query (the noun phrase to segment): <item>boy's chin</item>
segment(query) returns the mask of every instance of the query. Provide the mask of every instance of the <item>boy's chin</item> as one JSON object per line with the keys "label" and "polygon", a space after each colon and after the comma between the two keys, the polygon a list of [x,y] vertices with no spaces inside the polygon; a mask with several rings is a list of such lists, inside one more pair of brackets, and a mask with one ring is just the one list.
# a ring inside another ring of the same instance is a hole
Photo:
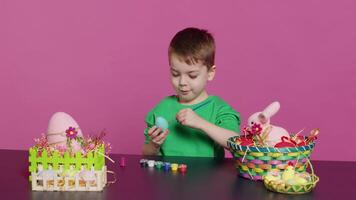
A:
{"label": "boy's chin", "polygon": [[178,95],[179,102],[182,103],[188,104],[192,102],[196,99],[196,97],[188,95]]}

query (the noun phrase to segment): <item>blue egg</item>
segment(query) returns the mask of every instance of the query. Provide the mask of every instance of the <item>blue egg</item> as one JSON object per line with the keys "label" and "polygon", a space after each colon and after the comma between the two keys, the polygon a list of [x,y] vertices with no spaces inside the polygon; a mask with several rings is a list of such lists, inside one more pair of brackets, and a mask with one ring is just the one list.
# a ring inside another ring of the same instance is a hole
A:
{"label": "blue egg", "polygon": [[165,118],[161,117],[157,117],[155,123],[156,126],[162,129],[162,131],[166,131],[164,130],[168,129],[168,122]]}

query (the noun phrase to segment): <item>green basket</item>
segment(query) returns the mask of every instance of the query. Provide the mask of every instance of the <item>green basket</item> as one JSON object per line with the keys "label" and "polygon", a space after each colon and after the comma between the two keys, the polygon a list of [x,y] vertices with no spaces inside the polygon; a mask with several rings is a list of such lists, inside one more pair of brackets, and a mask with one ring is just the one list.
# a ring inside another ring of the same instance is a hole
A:
{"label": "green basket", "polygon": [[294,165],[297,172],[305,172],[308,164],[307,161],[309,159],[313,149],[316,143],[314,143],[304,146],[281,148],[270,147],[242,146],[235,143],[236,139],[240,138],[242,136],[235,136],[228,139],[227,143],[228,147],[234,158],[235,165],[239,172],[239,175],[245,178],[253,180],[262,180],[263,176],[267,175],[267,172],[273,169],[283,171],[290,161]]}
{"label": "green basket", "polygon": [[[37,148],[33,147],[29,149],[29,170],[30,174],[33,173],[37,173],[39,164],[45,170],[49,169],[49,165],[54,170],[58,170],[59,166],[63,166],[63,170],[69,170],[70,166],[74,166],[74,171],[79,171],[83,167],[88,170],[94,167],[94,170],[102,170],[103,166],[105,166],[105,156],[104,158],[105,153],[104,144],[96,150],[89,152],[85,155],[79,152],[72,156],[66,151],[62,157],[56,150],[52,155],[48,155],[48,152],[45,150],[38,152]],[[29,179],[31,182],[31,175]]]}

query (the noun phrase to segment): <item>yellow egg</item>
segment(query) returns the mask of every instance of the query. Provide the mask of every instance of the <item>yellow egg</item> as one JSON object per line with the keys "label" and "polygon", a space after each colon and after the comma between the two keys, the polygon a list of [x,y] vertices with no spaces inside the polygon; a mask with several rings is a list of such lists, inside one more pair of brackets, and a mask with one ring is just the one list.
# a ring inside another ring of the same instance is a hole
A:
{"label": "yellow egg", "polygon": [[297,185],[304,185],[308,183],[306,179],[296,176],[294,179]]}

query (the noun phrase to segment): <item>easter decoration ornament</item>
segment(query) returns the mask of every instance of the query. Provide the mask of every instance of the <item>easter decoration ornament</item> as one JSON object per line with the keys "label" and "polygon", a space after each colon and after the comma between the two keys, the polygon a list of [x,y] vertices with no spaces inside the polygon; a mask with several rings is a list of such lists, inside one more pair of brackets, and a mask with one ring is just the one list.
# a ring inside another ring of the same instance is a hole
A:
{"label": "easter decoration ornament", "polygon": [[63,153],[68,150],[71,153],[81,152],[82,150],[81,145],[80,145],[83,141],[83,135],[77,123],[71,116],[66,113],[62,112],[57,112],[50,118],[47,133],[47,140],[49,145],[55,149]]}
{"label": "easter decoration ornament", "polygon": [[261,145],[265,144],[268,146],[273,146],[279,142],[280,142],[282,137],[286,137],[289,138],[289,134],[284,128],[270,124],[270,118],[278,112],[280,108],[280,106],[279,102],[273,102],[268,106],[261,112],[257,112],[251,115],[248,119],[248,129],[252,132],[254,132],[254,128],[256,127],[260,127],[258,131],[262,134],[261,138],[259,142]]}
{"label": "easter decoration ornament", "polygon": [[103,141],[106,132],[101,132],[99,136],[92,136],[84,137],[83,133],[78,124],[69,114],[62,112],[58,112],[53,114],[49,121],[47,132],[40,137],[35,139],[35,145],[29,149],[29,167],[32,190],[41,191],[101,191],[106,185],[115,181],[107,182],[107,173],[114,174],[114,180],[116,180],[115,175],[112,171],[108,171],[105,162],[105,157],[111,161],[114,162],[108,155],[111,148],[110,144]]}
{"label": "easter decoration ornament", "polygon": [[[227,144],[234,158],[237,169],[241,177],[253,180],[263,180],[267,189],[277,192],[291,194],[300,194],[310,192],[316,185],[319,179],[314,173],[310,160],[310,156],[315,145],[315,141],[319,133],[319,129],[313,129],[308,136],[302,136],[303,129],[295,134],[290,134],[284,128],[271,124],[271,117],[275,115],[280,108],[280,104],[276,101],[267,106],[264,110],[253,114],[248,119],[248,126],[242,129],[242,134],[239,136],[235,136],[228,139]],[[310,167],[311,173],[306,172]]]}

